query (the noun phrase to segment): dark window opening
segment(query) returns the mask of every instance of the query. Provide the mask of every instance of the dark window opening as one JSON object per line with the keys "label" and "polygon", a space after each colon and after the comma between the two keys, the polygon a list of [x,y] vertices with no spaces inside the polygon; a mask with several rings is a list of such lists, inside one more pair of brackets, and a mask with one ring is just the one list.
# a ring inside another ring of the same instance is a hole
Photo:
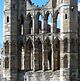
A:
{"label": "dark window opening", "polygon": [[33,45],[31,39],[28,39],[27,43],[26,41],[26,49],[28,50],[25,50],[25,59],[24,60],[25,70],[29,71],[33,69]]}
{"label": "dark window opening", "polygon": [[64,42],[64,52],[68,52],[68,39],[66,37],[63,42]]}
{"label": "dark window opening", "polygon": [[5,68],[9,68],[9,58],[7,58],[9,57],[5,58]]}
{"label": "dark window opening", "polygon": [[13,4],[13,9],[15,9],[15,4]]}
{"label": "dark window opening", "polygon": [[67,14],[65,14],[65,19],[67,19]]}
{"label": "dark window opening", "polygon": [[51,58],[52,54],[51,49],[48,54],[49,66],[50,71],[51,69],[51,61],[52,63]]}
{"label": "dark window opening", "polygon": [[7,16],[7,24],[9,21],[9,16]]}
{"label": "dark window opening", "polygon": [[7,40],[4,45],[5,45],[5,54],[9,54],[9,42]]}
{"label": "dark window opening", "polygon": [[21,15],[21,23],[23,26],[24,22],[24,17],[25,16]]}
{"label": "dark window opening", "polygon": [[51,45],[49,38],[47,38],[44,43],[44,48],[45,46],[44,51],[45,57],[44,58],[45,62],[44,60],[44,70],[46,71],[47,70],[51,70],[52,68],[52,60],[51,62],[52,58],[51,60],[52,56],[51,58],[52,54]]}
{"label": "dark window opening", "polygon": [[33,21],[30,13],[28,13],[27,18],[27,23],[28,21],[27,25],[28,29],[28,34],[32,34],[33,32],[33,26],[32,28],[33,24]]}
{"label": "dark window opening", "polygon": [[58,38],[57,37],[54,41],[54,70],[60,70],[60,42]]}
{"label": "dark window opening", "polygon": [[35,52],[36,50],[35,55],[35,68],[36,66],[35,70],[37,70],[35,71],[42,70],[42,44],[39,38],[35,41]]}

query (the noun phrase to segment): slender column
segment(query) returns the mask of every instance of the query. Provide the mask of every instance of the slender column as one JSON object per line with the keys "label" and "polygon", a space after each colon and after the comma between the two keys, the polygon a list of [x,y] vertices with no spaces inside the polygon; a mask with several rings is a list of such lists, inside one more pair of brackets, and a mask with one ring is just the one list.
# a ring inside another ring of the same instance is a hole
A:
{"label": "slender column", "polygon": [[53,36],[53,16],[50,18],[52,18],[51,21],[51,43],[52,55],[52,59],[51,57],[52,61],[52,72],[54,69],[54,50],[53,46],[54,48],[53,43],[53,39],[54,41]]}
{"label": "slender column", "polygon": [[[42,42],[42,70],[44,71],[45,70],[44,63],[44,42]],[[44,37],[41,38],[44,39]],[[43,39],[42,41],[44,41]]]}
{"label": "slender column", "polygon": [[21,53],[21,70],[24,70],[24,48],[22,46]]}
{"label": "slender column", "polygon": [[51,44],[52,54],[51,58],[52,60],[51,62],[52,66],[52,70],[54,70],[54,54],[53,43],[53,34],[51,40]]}
{"label": "slender column", "polygon": [[35,71],[35,11],[33,11],[33,71]]}
{"label": "slender column", "polygon": [[42,70],[44,71],[45,70],[44,63],[44,17],[42,17],[42,35],[43,33],[42,38]]}
{"label": "slender column", "polygon": [[54,22],[53,20],[54,28],[54,33],[56,33],[57,27],[57,21],[55,17],[54,18]]}

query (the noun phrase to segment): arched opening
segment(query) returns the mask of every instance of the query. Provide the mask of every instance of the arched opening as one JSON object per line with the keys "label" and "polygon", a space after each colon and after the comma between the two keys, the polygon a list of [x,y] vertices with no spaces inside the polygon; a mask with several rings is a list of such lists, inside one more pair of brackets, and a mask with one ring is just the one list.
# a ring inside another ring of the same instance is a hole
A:
{"label": "arched opening", "polygon": [[78,48],[78,44],[77,39],[73,38],[70,39],[70,45],[71,43],[70,48],[71,48],[70,51],[72,53],[76,53]]}
{"label": "arched opening", "polygon": [[54,24],[55,22],[54,29],[57,34],[58,33],[60,32],[60,15],[58,11],[56,11],[54,15],[55,15],[54,18]]}
{"label": "arched opening", "polygon": [[19,43],[18,44],[18,69],[20,70],[24,70],[24,56],[25,52],[23,43],[21,42]]}
{"label": "arched opening", "polygon": [[57,38],[55,39],[54,40],[54,70],[59,70],[60,68],[60,42],[58,38]]}
{"label": "arched opening", "polygon": [[64,52],[68,52],[68,39],[66,37],[63,42],[64,44]]}
{"label": "arched opening", "polygon": [[27,18],[27,24],[28,34],[32,34],[33,32],[32,24],[33,24],[31,15],[32,14],[28,13]]}
{"label": "arched opening", "polygon": [[36,33],[41,33],[42,20],[42,16],[41,13],[38,12],[36,16]]}
{"label": "arched opening", "polygon": [[8,69],[9,67],[9,58],[7,56],[5,59],[5,69]]}
{"label": "arched opening", "polygon": [[45,32],[50,33],[51,31],[51,13],[50,15],[49,11],[47,11],[44,18],[45,30]]}
{"label": "arched opening", "polygon": [[51,14],[49,14],[48,19],[48,33],[52,32],[51,31],[51,23],[52,25],[51,18]]}
{"label": "arched opening", "polygon": [[24,66],[25,64],[25,69],[28,70],[32,70],[33,68],[33,45],[31,39],[28,39],[26,43],[26,48],[25,53],[26,51],[25,55],[25,59],[24,64],[25,62]]}
{"label": "arched opening", "polygon": [[19,34],[22,35],[23,35],[23,34],[24,30],[23,32],[24,22],[24,18],[23,14],[21,14],[20,19],[20,23]]}
{"label": "arched opening", "polygon": [[5,55],[8,55],[9,53],[9,42],[7,40],[4,45],[5,47]]}
{"label": "arched opening", "polygon": [[63,59],[64,68],[68,68],[68,58],[66,54]]}
{"label": "arched opening", "polygon": [[44,43],[44,55],[45,53],[44,57],[45,55],[44,60],[44,69],[47,70],[51,70],[51,58],[52,54],[51,45],[49,38],[46,38],[45,42]]}
{"label": "arched opening", "polygon": [[42,44],[39,38],[35,41],[35,70],[42,70]]}

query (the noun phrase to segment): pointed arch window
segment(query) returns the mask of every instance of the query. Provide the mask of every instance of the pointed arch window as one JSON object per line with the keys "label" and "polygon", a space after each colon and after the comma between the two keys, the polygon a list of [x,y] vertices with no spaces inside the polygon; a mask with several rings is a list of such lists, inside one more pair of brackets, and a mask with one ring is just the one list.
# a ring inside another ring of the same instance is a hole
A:
{"label": "pointed arch window", "polygon": [[54,26],[55,30],[53,30],[57,33],[59,33],[61,28],[60,27],[60,14],[58,10],[54,13],[54,24],[55,22]]}
{"label": "pointed arch window", "polygon": [[66,37],[63,42],[64,44],[64,52],[68,52],[68,39]]}
{"label": "pointed arch window", "polygon": [[59,70],[60,68],[60,42],[58,38],[57,38],[55,39],[54,40],[54,70]]}
{"label": "pointed arch window", "polygon": [[20,29],[20,35],[23,35],[24,31],[24,17],[21,13],[21,18]]}
{"label": "pointed arch window", "polygon": [[32,40],[29,38],[26,43],[26,44],[25,57],[24,56],[25,59],[24,60],[25,70],[28,70],[29,71],[33,69],[33,47]]}
{"label": "pointed arch window", "polygon": [[33,23],[32,18],[30,13],[29,12],[27,16],[27,20],[28,24],[27,22],[28,30],[28,34],[32,34],[33,32]]}
{"label": "pointed arch window", "polygon": [[6,55],[9,54],[9,42],[7,40],[4,45],[5,47],[5,53]]}
{"label": "pointed arch window", "polygon": [[51,59],[52,53],[50,40],[51,39],[47,38],[46,39],[44,43],[44,55],[45,53],[44,61],[45,59],[44,64],[44,69],[47,70],[51,70],[51,64],[52,66],[51,61],[52,63]]}
{"label": "pointed arch window", "polygon": [[35,29],[36,33],[41,33],[42,23],[42,14],[39,12],[37,12],[36,17],[36,28]]}
{"label": "pointed arch window", "polygon": [[64,64],[64,68],[68,68],[68,58],[66,54],[63,59]]}
{"label": "pointed arch window", "polygon": [[35,66],[36,68],[34,69],[38,70],[42,70],[42,44],[39,38],[35,41]]}
{"label": "pointed arch window", "polygon": [[44,22],[45,25],[45,32],[50,33],[51,31],[51,15],[48,10],[45,15],[45,19],[44,17],[45,23]]}
{"label": "pointed arch window", "polygon": [[9,58],[7,56],[5,59],[5,67],[6,69],[9,68]]}

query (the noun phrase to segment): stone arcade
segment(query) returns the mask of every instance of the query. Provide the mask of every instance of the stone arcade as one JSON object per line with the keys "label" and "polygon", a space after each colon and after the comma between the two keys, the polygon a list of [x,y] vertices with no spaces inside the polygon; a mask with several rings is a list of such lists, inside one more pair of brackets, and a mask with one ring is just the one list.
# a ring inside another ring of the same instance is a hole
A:
{"label": "stone arcade", "polygon": [[[80,26],[79,28],[80,22],[80,12],[78,12],[77,7],[77,0],[49,0],[46,4],[41,7],[35,6],[32,2],[31,0],[4,0],[4,45],[5,53],[4,70],[5,74],[4,74],[3,78],[5,78],[5,81],[80,81]],[[57,26],[58,22],[57,24],[58,14],[60,17],[60,27],[58,28]]]}

